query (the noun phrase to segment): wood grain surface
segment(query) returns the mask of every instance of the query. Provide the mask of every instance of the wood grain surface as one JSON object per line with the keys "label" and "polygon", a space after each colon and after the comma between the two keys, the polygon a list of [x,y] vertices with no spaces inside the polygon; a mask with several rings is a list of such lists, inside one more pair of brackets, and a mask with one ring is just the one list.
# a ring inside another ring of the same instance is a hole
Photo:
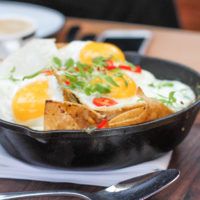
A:
{"label": "wood grain surface", "polygon": [[[89,33],[98,33],[107,28],[115,27],[122,28],[148,28],[154,32],[154,38],[148,50],[147,54],[151,56],[160,57],[184,63],[199,71],[200,71],[200,34],[198,34],[191,32],[180,31],[171,29],[166,29],[128,24],[104,22],[100,21],[94,21],[75,19],[68,19],[65,28],[60,34],[58,40],[63,42],[66,33],[72,25],[81,25],[82,29],[81,33],[78,35],[78,39],[82,34]],[[172,185],[157,195],[151,198],[153,200],[200,200],[200,116],[199,114],[188,136],[174,151],[170,166],[172,168],[178,168],[181,172],[181,178]],[[63,189],[72,189],[93,192],[103,189],[101,187],[87,186],[71,184],[66,184],[50,183],[31,181],[16,180],[0,179],[0,192],[28,191],[32,190]],[[52,199],[58,200],[66,199],[74,200],[77,198],[55,198],[45,197],[36,199],[43,200],[50,200]],[[28,199],[34,199],[33,197]]]}

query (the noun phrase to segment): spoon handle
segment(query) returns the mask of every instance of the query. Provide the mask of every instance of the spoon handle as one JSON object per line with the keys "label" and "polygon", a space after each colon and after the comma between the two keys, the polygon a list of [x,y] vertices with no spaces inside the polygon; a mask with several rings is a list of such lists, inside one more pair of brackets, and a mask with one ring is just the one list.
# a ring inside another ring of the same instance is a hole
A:
{"label": "spoon handle", "polygon": [[42,191],[20,192],[16,192],[4,193],[0,193],[0,200],[16,199],[23,198],[31,197],[48,196],[61,196],[78,197],[87,200],[91,200],[91,199],[87,193],[84,193],[71,190],[62,190],[56,191],[51,190],[53,191]]}

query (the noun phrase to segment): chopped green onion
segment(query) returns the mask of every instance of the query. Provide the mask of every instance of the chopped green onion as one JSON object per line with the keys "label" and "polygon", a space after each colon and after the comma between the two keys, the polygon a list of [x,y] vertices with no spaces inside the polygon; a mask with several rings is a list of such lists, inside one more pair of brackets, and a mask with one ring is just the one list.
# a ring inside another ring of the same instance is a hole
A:
{"label": "chopped green onion", "polygon": [[154,88],[162,89],[160,88],[167,87],[173,87],[174,85],[174,83],[170,82],[168,82],[164,81],[166,82],[162,82],[155,84],[156,83],[151,83],[147,85]]}
{"label": "chopped green onion", "polygon": [[113,74],[117,77],[118,77],[122,78],[126,87],[128,86],[128,82],[124,77],[123,75],[125,75],[121,72],[117,72],[119,73]]}
{"label": "chopped green onion", "polygon": [[83,81],[77,81],[75,84],[78,88],[83,89],[84,88],[86,83]]}
{"label": "chopped green onion", "polygon": [[97,57],[92,60],[94,68],[95,67],[105,67],[106,65],[106,60],[108,60],[103,57]]}
{"label": "chopped green onion", "polygon": [[175,85],[171,82],[161,82],[159,86],[160,88],[163,87],[173,87]]}
{"label": "chopped green onion", "polygon": [[148,86],[156,88],[154,87],[156,87],[153,83],[149,83],[151,84],[148,84]]}
{"label": "chopped green onion", "polygon": [[53,57],[53,61],[59,69],[62,65],[62,60],[61,62],[60,58],[56,57]]}
{"label": "chopped green onion", "polygon": [[22,80],[29,79],[31,79],[39,75],[40,73],[41,75],[42,70],[40,70],[30,75],[24,76]]}
{"label": "chopped green onion", "polygon": [[114,86],[119,87],[119,86],[114,80],[111,76],[105,75],[102,77],[109,83]]}
{"label": "chopped green onion", "polygon": [[13,67],[10,71],[10,73],[14,73],[16,71],[16,67]]}
{"label": "chopped green onion", "polygon": [[69,58],[65,63],[66,68],[69,68],[74,66],[75,65],[75,61],[71,58]]}
{"label": "chopped green onion", "polygon": [[87,78],[86,74],[84,70],[84,68],[87,66],[83,64],[82,65],[79,61],[76,65],[79,71],[79,75],[82,77],[83,77]]}
{"label": "chopped green onion", "polygon": [[67,78],[71,80],[69,81],[76,82],[77,81],[77,77],[73,75],[69,74],[71,73],[65,72],[66,79]]}
{"label": "chopped green onion", "polygon": [[7,78],[12,81],[14,82],[19,81],[21,80],[17,78],[16,78],[12,75],[11,75]]}
{"label": "chopped green onion", "polygon": [[176,102],[176,98],[174,97],[175,91],[171,91],[169,94],[169,100],[171,103],[175,103]]}
{"label": "chopped green onion", "polygon": [[167,105],[174,105],[172,104],[176,103],[177,100],[176,99],[174,95],[175,95],[175,91],[171,91],[168,95],[168,97],[163,96],[159,94],[160,98],[158,98],[158,100]]}
{"label": "chopped green onion", "polygon": [[102,94],[109,93],[110,93],[110,89],[109,86],[105,86],[101,84],[97,83],[95,86],[95,90],[100,93]]}
{"label": "chopped green onion", "polygon": [[14,82],[19,81],[21,80],[19,79],[14,77],[13,73],[16,71],[16,67],[13,67],[10,71],[10,77],[9,75],[8,79]]}
{"label": "chopped green onion", "polygon": [[89,96],[90,95],[93,93],[93,88],[91,87],[86,87],[84,90],[85,94]]}

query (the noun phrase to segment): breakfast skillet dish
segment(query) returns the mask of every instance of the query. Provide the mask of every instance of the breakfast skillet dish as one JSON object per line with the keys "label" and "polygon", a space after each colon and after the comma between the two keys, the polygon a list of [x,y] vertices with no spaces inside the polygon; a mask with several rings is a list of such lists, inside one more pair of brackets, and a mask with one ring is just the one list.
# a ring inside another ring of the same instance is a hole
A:
{"label": "breakfast skillet dish", "polygon": [[46,40],[34,40],[4,60],[0,66],[0,95],[1,99],[0,114],[1,119],[7,121],[27,126],[36,130],[93,130],[99,128],[109,128],[139,124],[161,118],[183,109],[195,101],[195,95],[191,88],[182,82],[175,80],[159,80],[150,72],[145,70],[140,66],[135,65],[126,61],[124,54],[119,48],[111,44],[105,43],[75,41],[60,47],[56,45],[54,40],[44,39]]}

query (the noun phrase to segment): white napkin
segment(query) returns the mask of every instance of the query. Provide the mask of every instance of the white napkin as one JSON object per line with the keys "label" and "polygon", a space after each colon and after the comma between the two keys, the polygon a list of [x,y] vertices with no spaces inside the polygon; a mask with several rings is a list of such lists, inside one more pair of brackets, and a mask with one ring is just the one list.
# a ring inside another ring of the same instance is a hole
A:
{"label": "white napkin", "polygon": [[5,151],[0,144],[0,178],[9,178],[16,179],[33,180],[51,182],[61,182],[82,184],[89,185],[105,186],[109,186],[117,183],[121,181],[149,173],[154,171],[166,169],[168,165],[171,158],[172,152],[168,152],[167,154],[162,157],[155,160],[136,165],[129,167],[124,168],[115,170],[89,171],[80,171],[62,170],[45,168],[31,165],[25,163],[14,158]]}

